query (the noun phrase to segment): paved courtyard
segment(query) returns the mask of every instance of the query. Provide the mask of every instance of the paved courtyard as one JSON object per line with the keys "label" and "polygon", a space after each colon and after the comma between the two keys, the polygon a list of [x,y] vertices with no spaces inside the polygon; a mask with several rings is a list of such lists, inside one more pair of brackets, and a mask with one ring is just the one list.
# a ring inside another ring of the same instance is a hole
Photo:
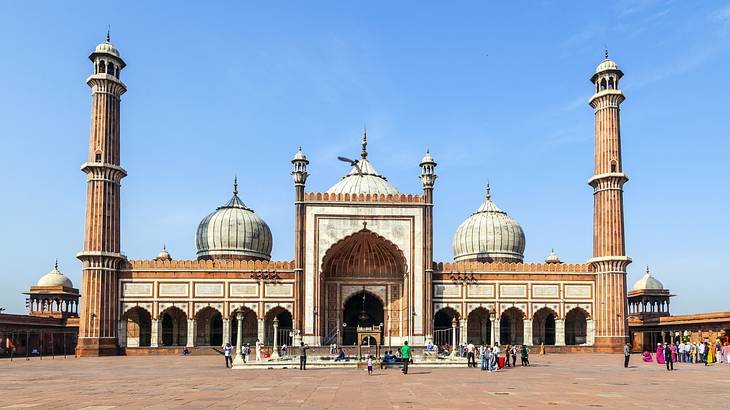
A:
{"label": "paved courtyard", "polygon": [[641,363],[639,356],[633,355],[630,369],[623,369],[621,355],[593,354],[556,354],[531,357],[532,367],[508,369],[493,374],[465,368],[413,368],[407,377],[395,369],[377,371],[370,378],[365,371],[353,369],[279,370],[226,370],[221,356],[180,357],[176,356],[94,358],[79,359],[67,358],[0,361],[0,408],[66,408],[70,409],[177,408],[363,408],[503,408],[539,407],[586,408],[656,408],[659,404],[664,408],[728,408],[730,404],[730,364],[717,364],[710,366],[677,364],[678,371],[668,373],[662,365]]}

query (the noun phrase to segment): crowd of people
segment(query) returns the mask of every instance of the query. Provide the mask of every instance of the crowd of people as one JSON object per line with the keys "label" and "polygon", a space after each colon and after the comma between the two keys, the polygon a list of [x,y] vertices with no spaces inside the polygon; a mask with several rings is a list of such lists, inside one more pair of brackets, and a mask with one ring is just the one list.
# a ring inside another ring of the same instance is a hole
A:
{"label": "crowd of people", "polygon": [[730,364],[730,344],[727,340],[723,343],[717,338],[714,343],[706,339],[704,342],[688,342],[678,340],[674,343],[658,343],[654,357],[652,357],[652,353],[648,351],[644,351],[642,355],[642,361],[649,363],[656,361],[657,364],[666,365],[667,370],[674,370],[674,363],[700,363],[706,366],[716,363],[721,363]]}

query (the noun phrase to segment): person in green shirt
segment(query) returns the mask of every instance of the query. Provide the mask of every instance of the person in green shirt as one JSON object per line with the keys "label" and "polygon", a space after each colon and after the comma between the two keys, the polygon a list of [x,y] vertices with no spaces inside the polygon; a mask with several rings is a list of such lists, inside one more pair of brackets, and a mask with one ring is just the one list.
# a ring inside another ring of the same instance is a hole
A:
{"label": "person in green shirt", "polygon": [[404,365],[403,370],[402,369],[403,374],[407,374],[408,372],[408,366],[411,359],[411,349],[407,341],[404,341],[404,344],[400,350]]}

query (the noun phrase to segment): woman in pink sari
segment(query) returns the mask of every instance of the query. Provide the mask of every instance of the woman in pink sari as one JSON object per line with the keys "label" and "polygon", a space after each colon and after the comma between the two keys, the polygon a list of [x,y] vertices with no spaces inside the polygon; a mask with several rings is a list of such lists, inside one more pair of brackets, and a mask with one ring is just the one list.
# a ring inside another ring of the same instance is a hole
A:
{"label": "woman in pink sari", "polygon": [[646,362],[653,362],[652,356],[651,355],[648,351],[644,351],[642,355],[643,357],[643,361]]}
{"label": "woman in pink sari", "polygon": [[675,363],[677,362],[677,347],[675,344],[671,344],[670,348],[672,353],[671,355],[672,359],[672,362]]}
{"label": "woman in pink sari", "polygon": [[657,364],[665,364],[664,352],[664,348],[662,344],[660,342],[657,346],[656,355],[656,360]]}

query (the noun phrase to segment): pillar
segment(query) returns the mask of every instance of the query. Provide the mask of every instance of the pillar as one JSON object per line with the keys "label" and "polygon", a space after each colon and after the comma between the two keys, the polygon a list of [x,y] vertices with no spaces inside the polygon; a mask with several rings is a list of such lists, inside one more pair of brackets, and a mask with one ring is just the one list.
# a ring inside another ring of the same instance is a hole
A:
{"label": "pillar", "polygon": [[555,319],[555,346],[565,346],[565,319]]}
{"label": "pillar", "polygon": [[186,346],[189,347],[193,347],[195,346],[196,324],[196,320],[194,319],[188,319],[187,322],[187,342]]}
{"label": "pillar", "polygon": [[534,344],[533,339],[533,320],[531,319],[524,319],[523,322],[523,343],[527,345],[532,345]]}
{"label": "pillar", "polygon": [[258,319],[258,335],[257,337],[261,344],[265,344],[264,343],[265,332],[264,319]]}
{"label": "pillar", "polygon": [[151,347],[158,347],[160,338],[159,333],[159,321],[156,319],[152,319],[151,322]]}
{"label": "pillar", "polygon": [[467,320],[460,320],[459,323],[459,330],[460,338],[459,336],[460,343],[465,343],[467,340]]}
{"label": "pillar", "polygon": [[458,321],[455,316],[452,320],[452,350],[450,354],[451,357],[457,357],[458,346],[457,339],[457,325]]}
{"label": "pillar", "polygon": [[235,351],[236,355],[232,363],[233,367],[241,366],[245,364],[242,351],[242,334],[243,320],[244,316],[243,312],[238,311],[236,314],[237,326],[237,338]]}
{"label": "pillar", "polygon": [[224,320],[223,318],[223,345],[229,344],[231,339],[230,336],[230,320],[229,318],[225,318]]}
{"label": "pillar", "polygon": [[492,344],[499,343],[500,341],[500,320],[495,317],[496,318],[491,321],[492,324],[491,329],[491,342]]}
{"label": "pillar", "polygon": [[279,321],[277,317],[274,317],[273,322],[273,344],[271,358],[273,359],[277,359],[279,358],[278,349],[277,351],[278,341],[278,329]]}
{"label": "pillar", "polygon": [[123,319],[118,321],[118,343],[121,348],[127,347],[127,319]]}
{"label": "pillar", "polygon": [[595,343],[595,325],[593,320],[587,320],[587,330],[586,341],[588,345],[593,346]]}

